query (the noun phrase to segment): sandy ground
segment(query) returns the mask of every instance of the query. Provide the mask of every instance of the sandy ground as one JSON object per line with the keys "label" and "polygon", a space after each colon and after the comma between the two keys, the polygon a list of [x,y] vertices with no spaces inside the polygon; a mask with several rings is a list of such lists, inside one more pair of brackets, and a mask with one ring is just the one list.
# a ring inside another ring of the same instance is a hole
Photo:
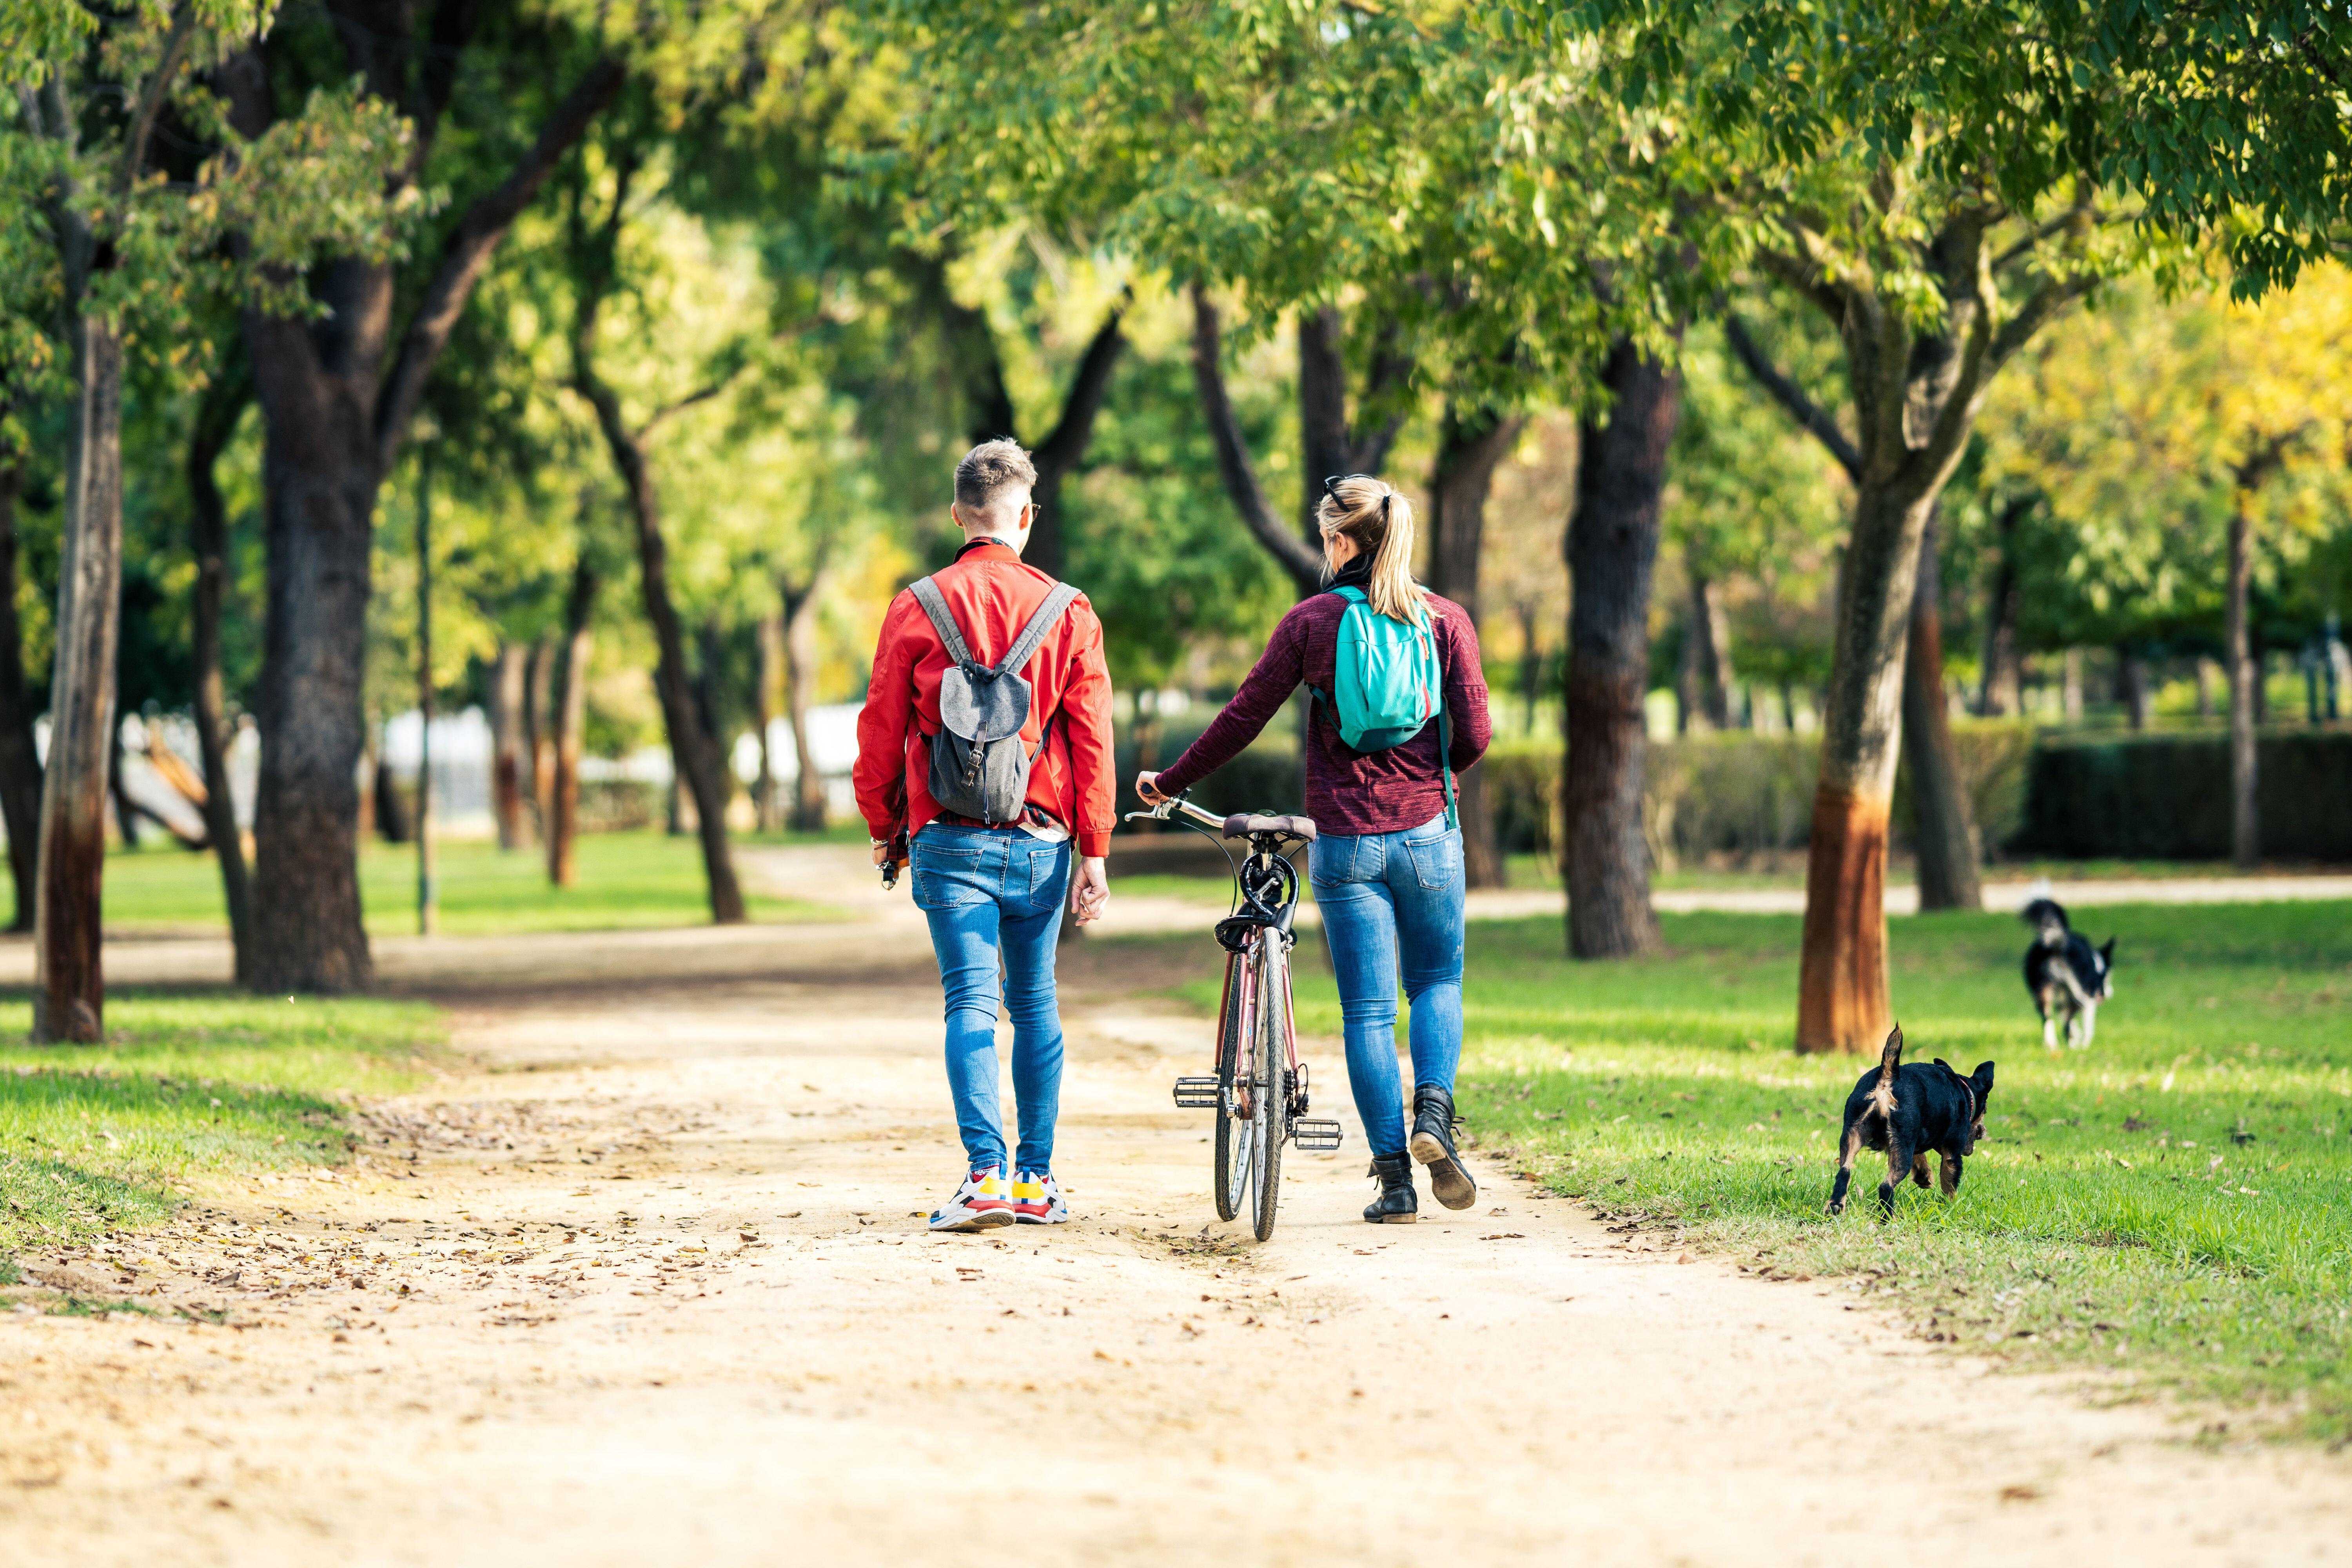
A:
{"label": "sandy ground", "polygon": [[[1661,1235],[1614,1235],[1569,1202],[1539,1198],[1486,1150],[1481,1204],[1411,1227],[1365,1227],[1360,1135],[1337,1156],[1291,1156],[1281,1229],[1263,1247],[1211,1217],[1203,1119],[1169,1108],[1167,1083],[1203,1058],[1203,1022],[1136,993],[1168,984],[1129,951],[1081,942],[1065,961],[1071,1057],[1058,1163],[1079,1218],[1067,1226],[933,1238],[918,1219],[958,1173],[937,1052],[937,985],[904,897],[866,925],[384,945],[390,983],[447,999],[471,1069],[369,1112],[367,1150],[352,1169],[287,1174],[205,1192],[175,1225],[107,1249],[26,1260],[42,1279],[188,1316],[0,1319],[0,1562],[32,1563],[1844,1563],[1916,1559],[2002,1563],[2352,1563],[2352,1462],[2314,1452],[2191,1443],[2196,1423],[2143,1405],[2097,1409],[2072,1391],[1937,1352],[1827,1281],[1762,1283]],[[803,886],[845,873],[839,857],[814,851],[758,868]],[[1317,1040],[1321,1106],[1347,1117],[1335,1043]]]}

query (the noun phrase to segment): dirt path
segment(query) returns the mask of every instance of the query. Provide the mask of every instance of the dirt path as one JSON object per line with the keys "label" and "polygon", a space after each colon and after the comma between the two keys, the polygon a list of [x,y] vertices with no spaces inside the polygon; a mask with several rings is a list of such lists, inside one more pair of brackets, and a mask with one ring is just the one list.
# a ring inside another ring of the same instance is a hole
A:
{"label": "dirt path", "polygon": [[[1201,1022],[1134,993],[1166,982],[1120,949],[1082,944],[1066,966],[1072,1055],[1059,1163],[1080,1221],[984,1238],[928,1237],[916,1218],[956,1173],[953,1131],[937,1064],[936,984],[904,909],[867,926],[729,935],[442,943],[443,960],[402,959],[401,983],[447,996],[474,1071],[376,1111],[358,1168],[211,1192],[171,1228],[90,1256],[29,1260],[45,1278],[226,1319],[0,1319],[0,1561],[17,1563],[1847,1563],[1917,1556],[2000,1563],[2352,1563],[2352,1466],[2317,1453],[2198,1449],[2148,1409],[2092,1410],[2062,1391],[1937,1353],[1822,1283],[1762,1285],[1657,1237],[1617,1238],[1568,1202],[1538,1199],[1490,1159],[1480,1208],[1404,1230],[1362,1226],[1361,1139],[1336,1157],[1292,1156],[1282,1230],[1261,1247],[1208,1219],[1202,1122],[1168,1108],[1166,1083],[1200,1055]],[[1337,1088],[1336,1050],[1317,1041],[1311,1058]],[[769,872],[829,874],[822,857]]]}

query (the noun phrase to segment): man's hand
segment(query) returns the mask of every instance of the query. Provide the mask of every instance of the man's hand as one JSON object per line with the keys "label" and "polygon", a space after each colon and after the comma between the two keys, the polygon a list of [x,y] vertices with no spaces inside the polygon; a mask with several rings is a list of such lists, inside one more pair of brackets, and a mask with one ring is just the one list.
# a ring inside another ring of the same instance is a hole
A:
{"label": "man's hand", "polygon": [[1160,774],[1156,772],[1139,772],[1136,781],[1136,789],[1140,799],[1148,805],[1158,805],[1170,798],[1158,790],[1155,784]]}
{"label": "man's hand", "polygon": [[883,866],[889,856],[891,847],[887,843],[872,845],[871,851],[871,864],[877,868]]}
{"label": "man's hand", "polygon": [[1070,909],[1076,922],[1081,925],[1091,923],[1104,912],[1108,900],[1107,863],[1103,857],[1084,857],[1079,861],[1072,879]]}

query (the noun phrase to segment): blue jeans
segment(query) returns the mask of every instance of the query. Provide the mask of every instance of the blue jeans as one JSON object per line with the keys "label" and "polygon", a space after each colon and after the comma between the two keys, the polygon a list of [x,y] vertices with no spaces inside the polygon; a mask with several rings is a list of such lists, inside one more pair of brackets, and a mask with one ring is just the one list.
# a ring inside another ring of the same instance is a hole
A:
{"label": "blue jeans", "polygon": [[1322,837],[1310,849],[1310,875],[1338,981],[1350,1089],[1374,1155],[1404,1153],[1407,1140],[1394,1041],[1399,977],[1411,1007],[1409,1036],[1415,1085],[1453,1090],[1462,1046],[1465,885],[1464,855],[1460,830],[1447,828],[1443,815],[1418,827],[1383,835]]}
{"label": "blue jeans", "polygon": [[911,843],[912,897],[928,919],[945,993],[946,1068],[970,1169],[1008,1165],[999,1095],[999,1061],[995,1039],[1000,1001],[1014,1025],[1012,1073],[1017,1104],[1019,1143],[1014,1169],[1050,1170],[1064,1053],[1054,972],[1061,908],[1069,876],[1071,845],[1045,843],[1022,831],[968,828],[938,822],[925,827]]}

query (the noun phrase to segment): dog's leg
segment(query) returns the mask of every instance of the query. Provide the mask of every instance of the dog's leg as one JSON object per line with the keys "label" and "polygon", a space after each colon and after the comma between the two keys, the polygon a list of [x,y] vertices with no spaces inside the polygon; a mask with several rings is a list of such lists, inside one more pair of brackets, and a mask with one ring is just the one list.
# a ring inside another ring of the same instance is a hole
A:
{"label": "dog's leg", "polygon": [[1915,1184],[1924,1191],[1929,1187],[1927,1153],[1922,1152],[1914,1156],[1909,1175]]}
{"label": "dog's leg", "polygon": [[2054,1030],[2053,996],[2045,990],[2037,994],[2036,1000],[2042,1025],[2044,1049],[2054,1051],[2058,1047]]}
{"label": "dog's leg", "polygon": [[1903,1146],[1894,1128],[1890,1127],[1887,1150],[1887,1175],[1877,1189],[1882,1218],[1891,1217],[1894,1211],[1895,1195],[1901,1183],[1910,1172],[1914,1157]]}
{"label": "dog's leg", "polygon": [[1826,1212],[1832,1215],[1842,1214],[1844,1209],[1854,1162],[1863,1141],[1859,1121],[1846,1124],[1842,1135],[1838,1170]]}
{"label": "dog's leg", "polygon": [[1939,1150],[1937,1159],[1937,1185],[1941,1195],[1948,1199],[1956,1195],[1960,1182],[1963,1162],[1959,1153]]}
{"label": "dog's leg", "polygon": [[2095,1035],[2097,1003],[2095,999],[2085,1001],[2082,1009],[2082,1045],[2085,1049],[2091,1045]]}

